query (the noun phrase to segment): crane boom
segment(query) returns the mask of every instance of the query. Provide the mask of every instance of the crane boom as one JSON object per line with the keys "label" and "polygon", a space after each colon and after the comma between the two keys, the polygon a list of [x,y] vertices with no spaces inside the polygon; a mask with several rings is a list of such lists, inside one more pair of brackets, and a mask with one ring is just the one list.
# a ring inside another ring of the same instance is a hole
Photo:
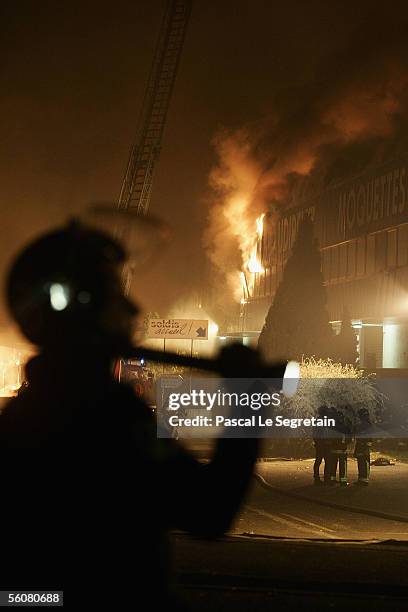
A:
{"label": "crane boom", "polygon": [[165,123],[183,44],[191,8],[191,0],[168,0],[165,14],[161,26],[158,40],[138,123],[135,143],[132,148],[126,170],[118,202],[118,208],[129,209],[143,215],[147,212],[150,200],[155,166],[159,156]]}

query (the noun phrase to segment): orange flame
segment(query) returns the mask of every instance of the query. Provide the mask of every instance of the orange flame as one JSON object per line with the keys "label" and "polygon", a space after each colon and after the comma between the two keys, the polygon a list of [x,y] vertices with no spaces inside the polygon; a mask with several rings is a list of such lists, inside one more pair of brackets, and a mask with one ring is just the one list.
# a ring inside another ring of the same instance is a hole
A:
{"label": "orange flame", "polygon": [[250,251],[250,257],[246,263],[246,267],[251,274],[259,273],[263,273],[265,271],[263,267],[261,262],[258,257],[258,247],[263,235],[263,220],[265,215],[264,213],[256,219],[256,236],[252,247]]}
{"label": "orange flame", "polygon": [[248,270],[251,274],[260,273],[264,272],[264,269],[261,263],[258,258],[257,253],[257,245],[255,245],[251,254],[251,256],[246,265],[246,266]]}
{"label": "orange flame", "polygon": [[263,222],[265,215],[265,212],[256,219],[256,221],[257,235],[259,240],[261,240],[263,235]]}

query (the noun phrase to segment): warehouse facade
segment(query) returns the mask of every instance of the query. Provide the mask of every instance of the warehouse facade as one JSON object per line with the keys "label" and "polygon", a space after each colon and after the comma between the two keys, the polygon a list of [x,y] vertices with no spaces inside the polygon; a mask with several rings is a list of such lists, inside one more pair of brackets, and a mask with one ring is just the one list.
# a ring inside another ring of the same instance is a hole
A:
{"label": "warehouse facade", "polygon": [[284,266],[296,236],[299,224],[305,214],[309,214],[313,221],[322,257],[322,269],[327,290],[329,316],[334,328],[339,330],[344,307],[348,309],[358,338],[361,366],[369,368],[408,368],[408,157],[395,160],[331,187],[314,198],[290,208],[284,214],[270,213],[265,216],[263,234],[258,245],[258,255],[265,271],[254,274],[252,293],[242,306],[240,321],[242,331],[261,330],[269,307],[281,279]]}

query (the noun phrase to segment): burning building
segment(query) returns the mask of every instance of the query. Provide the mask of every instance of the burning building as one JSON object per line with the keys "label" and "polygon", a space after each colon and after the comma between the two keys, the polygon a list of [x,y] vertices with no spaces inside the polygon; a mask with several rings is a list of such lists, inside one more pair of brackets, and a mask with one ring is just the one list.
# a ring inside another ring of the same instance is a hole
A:
{"label": "burning building", "polygon": [[[251,343],[259,335],[279,284],[302,217],[307,213],[312,217],[322,257],[322,269],[327,290],[328,308],[333,327],[339,330],[344,309],[348,309],[359,338],[360,364],[365,367],[408,367],[408,287],[408,140],[408,86],[407,37],[398,19],[393,29],[384,30],[382,18],[373,29],[364,21],[334,54],[317,63],[307,87],[302,79],[296,86],[278,89],[270,99],[267,112],[240,127],[221,130],[214,139],[216,161],[209,177],[210,207],[204,244],[210,261],[221,280],[216,300],[222,315],[216,318],[225,337],[237,335]],[[240,303],[239,323],[235,321],[235,305]]]}
{"label": "burning building", "polygon": [[243,272],[243,295],[239,328],[242,335],[253,335],[261,330],[269,307],[282,277],[283,269],[295,239],[300,221],[306,213],[312,218],[322,257],[322,267],[328,298],[328,308],[333,327],[339,329],[344,308],[348,309],[359,340],[360,365],[369,368],[408,368],[408,155],[370,169],[352,178],[333,184],[312,197],[297,201],[292,207],[264,215],[258,222],[256,243],[247,270]]}

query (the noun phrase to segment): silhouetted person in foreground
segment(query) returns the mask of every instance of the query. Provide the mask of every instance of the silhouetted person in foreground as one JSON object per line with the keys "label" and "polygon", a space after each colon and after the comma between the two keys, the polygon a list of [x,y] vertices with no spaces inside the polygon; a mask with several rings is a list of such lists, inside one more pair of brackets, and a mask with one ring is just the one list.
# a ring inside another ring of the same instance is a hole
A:
{"label": "silhouetted person in foreground", "polygon": [[[0,417],[0,460],[2,479],[0,589],[64,589],[66,603],[79,608],[81,604],[113,610],[136,609],[146,597],[152,610],[156,604],[169,602],[167,530],[176,527],[201,537],[218,537],[228,529],[247,488],[256,457],[257,440],[219,440],[213,461],[207,465],[200,464],[174,441],[157,439],[155,422],[148,407],[137,398],[131,389],[116,382],[112,375],[112,361],[125,353],[131,337],[132,321],[137,310],[123,294],[120,273],[126,255],[120,245],[104,235],[73,223],[66,228],[44,236],[25,249],[13,264],[7,280],[7,299],[11,312],[25,335],[40,351],[26,366],[27,389],[20,396],[11,400]],[[237,359],[225,352],[226,375],[248,376],[248,362],[254,359],[254,352],[243,350]]]}

